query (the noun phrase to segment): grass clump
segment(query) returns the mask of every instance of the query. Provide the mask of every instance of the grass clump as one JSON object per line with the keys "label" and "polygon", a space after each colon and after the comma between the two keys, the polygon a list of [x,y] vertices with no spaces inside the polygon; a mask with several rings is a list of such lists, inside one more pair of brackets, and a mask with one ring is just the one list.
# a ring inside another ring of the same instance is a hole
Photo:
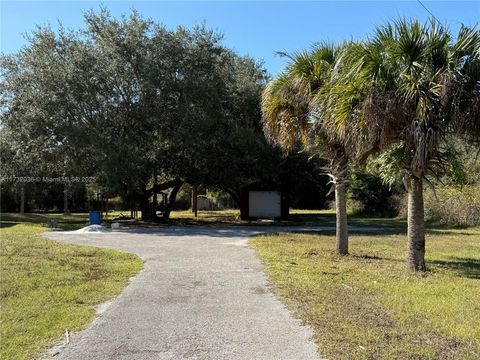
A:
{"label": "grass clump", "polygon": [[267,273],[272,281],[276,292],[299,317],[314,329],[316,342],[321,355],[329,359],[480,359],[480,307],[478,301],[480,290],[480,228],[467,230],[433,231],[427,236],[427,260],[431,270],[426,275],[418,275],[407,272],[405,263],[406,249],[405,236],[396,234],[386,235],[351,236],[351,255],[344,258],[333,253],[335,240],[333,236],[310,234],[280,234],[256,237],[252,242],[253,247],[264,262]]}
{"label": "grass clump", "polygon": [[[129,278],[137,273],[143,266],[142,260],[135,255],[124,253],[119,251],[56,243],[40,236],[40,233],[48,230],[43,225],[48,219],[41,215],[2,214],[0,234],[0,302],[1,306],[0,317],[0,359],[26,359],[37,356],[62,337],[65,330],[80,330],[94,318],[96,305],[117,295],[128,282]],[[72,228],[83,226],[86,217],[56,215],[60,228]]]}

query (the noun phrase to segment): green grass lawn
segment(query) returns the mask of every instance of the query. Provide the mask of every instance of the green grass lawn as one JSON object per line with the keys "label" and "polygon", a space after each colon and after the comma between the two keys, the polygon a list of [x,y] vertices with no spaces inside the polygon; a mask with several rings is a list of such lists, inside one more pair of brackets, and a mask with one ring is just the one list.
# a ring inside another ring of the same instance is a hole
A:
{"label": "green grass lawn", "polygon": [[[176,210],[171,213],[170,219],[164,220],[157,224],[144,223],[140,220],[141,212],[138,212],[139,219],[135,221],[123,221],[124,226],[152,225],[157,226],[165,225],[169,226],[212,225],[263,225],[268,226],[272,225],[287,226],[295,225],[304,226],[324,226],[335,227],[335,212],[331,210],[311,210],[291,209],[289,219],[275,222],[256,220],[244,221],[240,219],[240,212],[237,208],[211,211],[204,210],[198,211],[197,217],[189,210]],[[53,218],[58,220],[58,229],[65,230],[82,227],[88,224],[88,213],[78,213],[70,215],[68,217],[58,214],[43,213],[27,214],[23,215],[19,214],[9,213],[7,215],[12,222],[33,221],[37,223],[46,224],[48,220]],[[402,219],[362,217],[356,216],[349,216],[349,225],[359,227],[364,226],[381,228],[387,231],[397,232],[406,229],[406,222]],[[107,218],[104,213],[102,219],[112,223],[114,217],[121,214],[129,216],[130,211],[109,211]]]}
{"label": "green grass lawn", "polygon": [[197,217],[195,217],[191,210],[177,210],[172,212],[168,221],[170,223],[181,225],[198,225],[221,224],[229,225],[235,224],[239,224],[243,221],[240,220],[240,211],[233,209],[227,209],[225,210],[210,211],[202,210],[197,212]]}
{"label": "green grass lawn", "polygon": [[40,236],[40,233],[49,230],[43,225],[51,218],[57,218],[59,229],[72,229],[84,226],[87,219],[86,214],[66,216],[59,215],[19,214],[2,214],[0,234],[0,305],[0,359],[28,359],[39,355],[46,349],[61,338],[66,329],[74,331],[82,329],[94,318],[96,305],[117,295],[128,282],[129,278],[137,273],[143,266],[141,259],[134,255],[116,251],[56,243]]}
{"label": "green grass lawn", "polygon": [[280,234],[256,237],[251,244],[264,263],[273,288],[298,317],[313,328],[320,354],[329,359],[480,359],[480,228],[452,230],[431,229],[427,236],[427,260],[430,271],[426,275],[407,273],[406,268],[406,236],[402,234],[376,235],[353,235],[350,239],[351,256],[341,257],[333,253],[335,238],[330,235],[302,234]]}
{"label": "green grass lawn", "polygon": [[[300,318],[313,327],[320,353],[329,359],[480,359],[480,267],[480,228],[455,229],[437,228],[429,229],[427,240],[427,255],[430,271],[426,276],[406,273],[406,252],[405,221],[397,219],[350,217],[349,224],[355,226],[370,226],[382,229],[382,235],[351,235],[351,256],[341,258],[333,253],[334,237],[330,234],[285,234],[256,237],[252,245],[263,260],[276,292]],[[57,219],[59,230],[69,230],[86,226],[89,214],[60,215],[56,214],[1,214],[0,242],[0,344],[0,359],[24,359],[36,356],[62,337],[65,330],[80,330],[95,317],[95,305],[118,294],[128,281],[143,266],[139,257],[121,252],[55,243],[39,236],[49,219]],[[256,224],[241,221],[237,210],[201,211],[196,219],[190,211],[175,211],[167,225]],[[281,225],[310,225],[335,226],[335,214],[330,211],[292,210],[290,221],[277,223]]]}
{"label": "green grass lawn", "polygon": [[[190,210],[180,211],[172,211],[170,219],[165,223],[177,225],[206,225],[210,224],[223,225],[266,225],[293,226],[297,225],[302,226],[324,226],[335,227],[336,220],[334,211],[330,210],[312,210],[290,209],[290,215],[288,220],[277,221],[273,222],[257,221],[252,220],[244,221],[240,219],[240,210],[228,209],[227,210],[207,211],[199,211],[196,219]],[[398,232],[406,229],[406,221],[402,219],[349,216],[349,225],[359,227],[363,226],[370,227],[378,227],[390,232],[391,231]]]}

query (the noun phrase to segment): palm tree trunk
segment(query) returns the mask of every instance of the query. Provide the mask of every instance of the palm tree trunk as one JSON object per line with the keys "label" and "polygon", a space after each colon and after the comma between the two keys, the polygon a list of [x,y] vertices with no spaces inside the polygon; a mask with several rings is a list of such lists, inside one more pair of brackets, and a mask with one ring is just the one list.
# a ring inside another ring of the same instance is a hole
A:
{"label": "palm tree trunk", "polygon": [[341,182],[335,184],[335,193],[336,215],[336,250],[339,254],[344,255],[348,255],[348,228],[347,219],[346,198],[345,183]]}
{"label": "palm tree trunk", "polygon": [[425,258],[425,240],[424,217],[423,183],[422,178],[412,177],[410,180],[408,191],[408,250],[408,265],[411,270],[416,271],[426,271]]}

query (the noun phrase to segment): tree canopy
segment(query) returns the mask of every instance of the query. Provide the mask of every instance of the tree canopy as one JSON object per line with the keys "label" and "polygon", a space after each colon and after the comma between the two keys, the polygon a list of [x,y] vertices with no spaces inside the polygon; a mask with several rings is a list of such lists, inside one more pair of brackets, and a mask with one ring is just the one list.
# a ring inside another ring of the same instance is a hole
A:
{"label": "tree canopy", "polygon": [[16,54],[2,57],[2,111],[1,120],[10,142],[22,147],[29,156],[35,154],[43,159],[23,170],[30,174],[37,165],[48,164],[50,172],[57,163],[60,173],[96,176],[96,183],[105,193],[121,195],[142,202],[144,214],[148,214],[148,199],[155,192],[179,186],[183,183],[206,184],[238,193],[240,185],[268,176],[282,160],[279,152],[266,142],[261,130],[259,100],[268,76],[261,63],[251,58],[240,56],[221,44],[221,35],[203,26],[170,30],[132,12],[130,16],[116,19],[105,10],[98,13],[88,11],[85,15],[86,28],[80,31],[70,31],[62,28],[57,33],[48,28],[39,28],[30,36],[29,45]]}

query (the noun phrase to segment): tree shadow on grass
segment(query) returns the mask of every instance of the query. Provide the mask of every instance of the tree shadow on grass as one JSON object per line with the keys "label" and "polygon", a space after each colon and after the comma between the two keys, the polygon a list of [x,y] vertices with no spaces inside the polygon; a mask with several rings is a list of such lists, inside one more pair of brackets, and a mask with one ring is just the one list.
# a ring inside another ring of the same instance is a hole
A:
{"label": "tree shadow on grass", "polygon": [[289,216],[289,220],[292,224],[299,223],[303,225],[335,225],[336,218],[334,213],[318,213],[306,214],[298,213],[300,214],[291,213]]}
{"label": "tree shadow on grass", "polygon": [[384,257],[380,257],[375,255],[361,254],[351,254],[350,256],[353,258],[365,260],[379,260],[386,261],[384,260],[395,261],[399,261],[396,259],[388,258]]}
{"label": "tree shadow on grass", "polygon": [[[27,213],[23,214],[19,213],[0,213],[0,228],[6,228],[13,227],[20,224],[37,224],[53,230],[74,230],[86,226],[88,219],[87,214],[77,214],[65,215],[57,213]],[[50,225],[52,219],[54,222],[54,229]]]}
{"label": "tree shadow on grass", "polygon": [[461,258],[455,257],[450,260],[430,260],[427,265],[443,268],[456,272],[459,276],[464,277],[475,279],[480,279],[480,259],[468,258]]}
{"label": "tree shadow on grass", "polygon": [[450,235],[454,236],[458,235],[467,236],[479,236],[480,234],[478,231],[472,230],[468,230],[471,228],[466,227],[460,229],[465,229],[465,231],[457,231],[453,232],[450,230],[456,230],[460,228],[453,228],[455,227],[448,228],[444,227],[446,228],[427,229],[425,234],[442,235]]}
{"label": "tree shadow on grass", "polygon": [[17,223],[9,222],[2,222],[4,221],[0,222],[0,229],[3,229],[15,226],[16,224],[17,226]]}

